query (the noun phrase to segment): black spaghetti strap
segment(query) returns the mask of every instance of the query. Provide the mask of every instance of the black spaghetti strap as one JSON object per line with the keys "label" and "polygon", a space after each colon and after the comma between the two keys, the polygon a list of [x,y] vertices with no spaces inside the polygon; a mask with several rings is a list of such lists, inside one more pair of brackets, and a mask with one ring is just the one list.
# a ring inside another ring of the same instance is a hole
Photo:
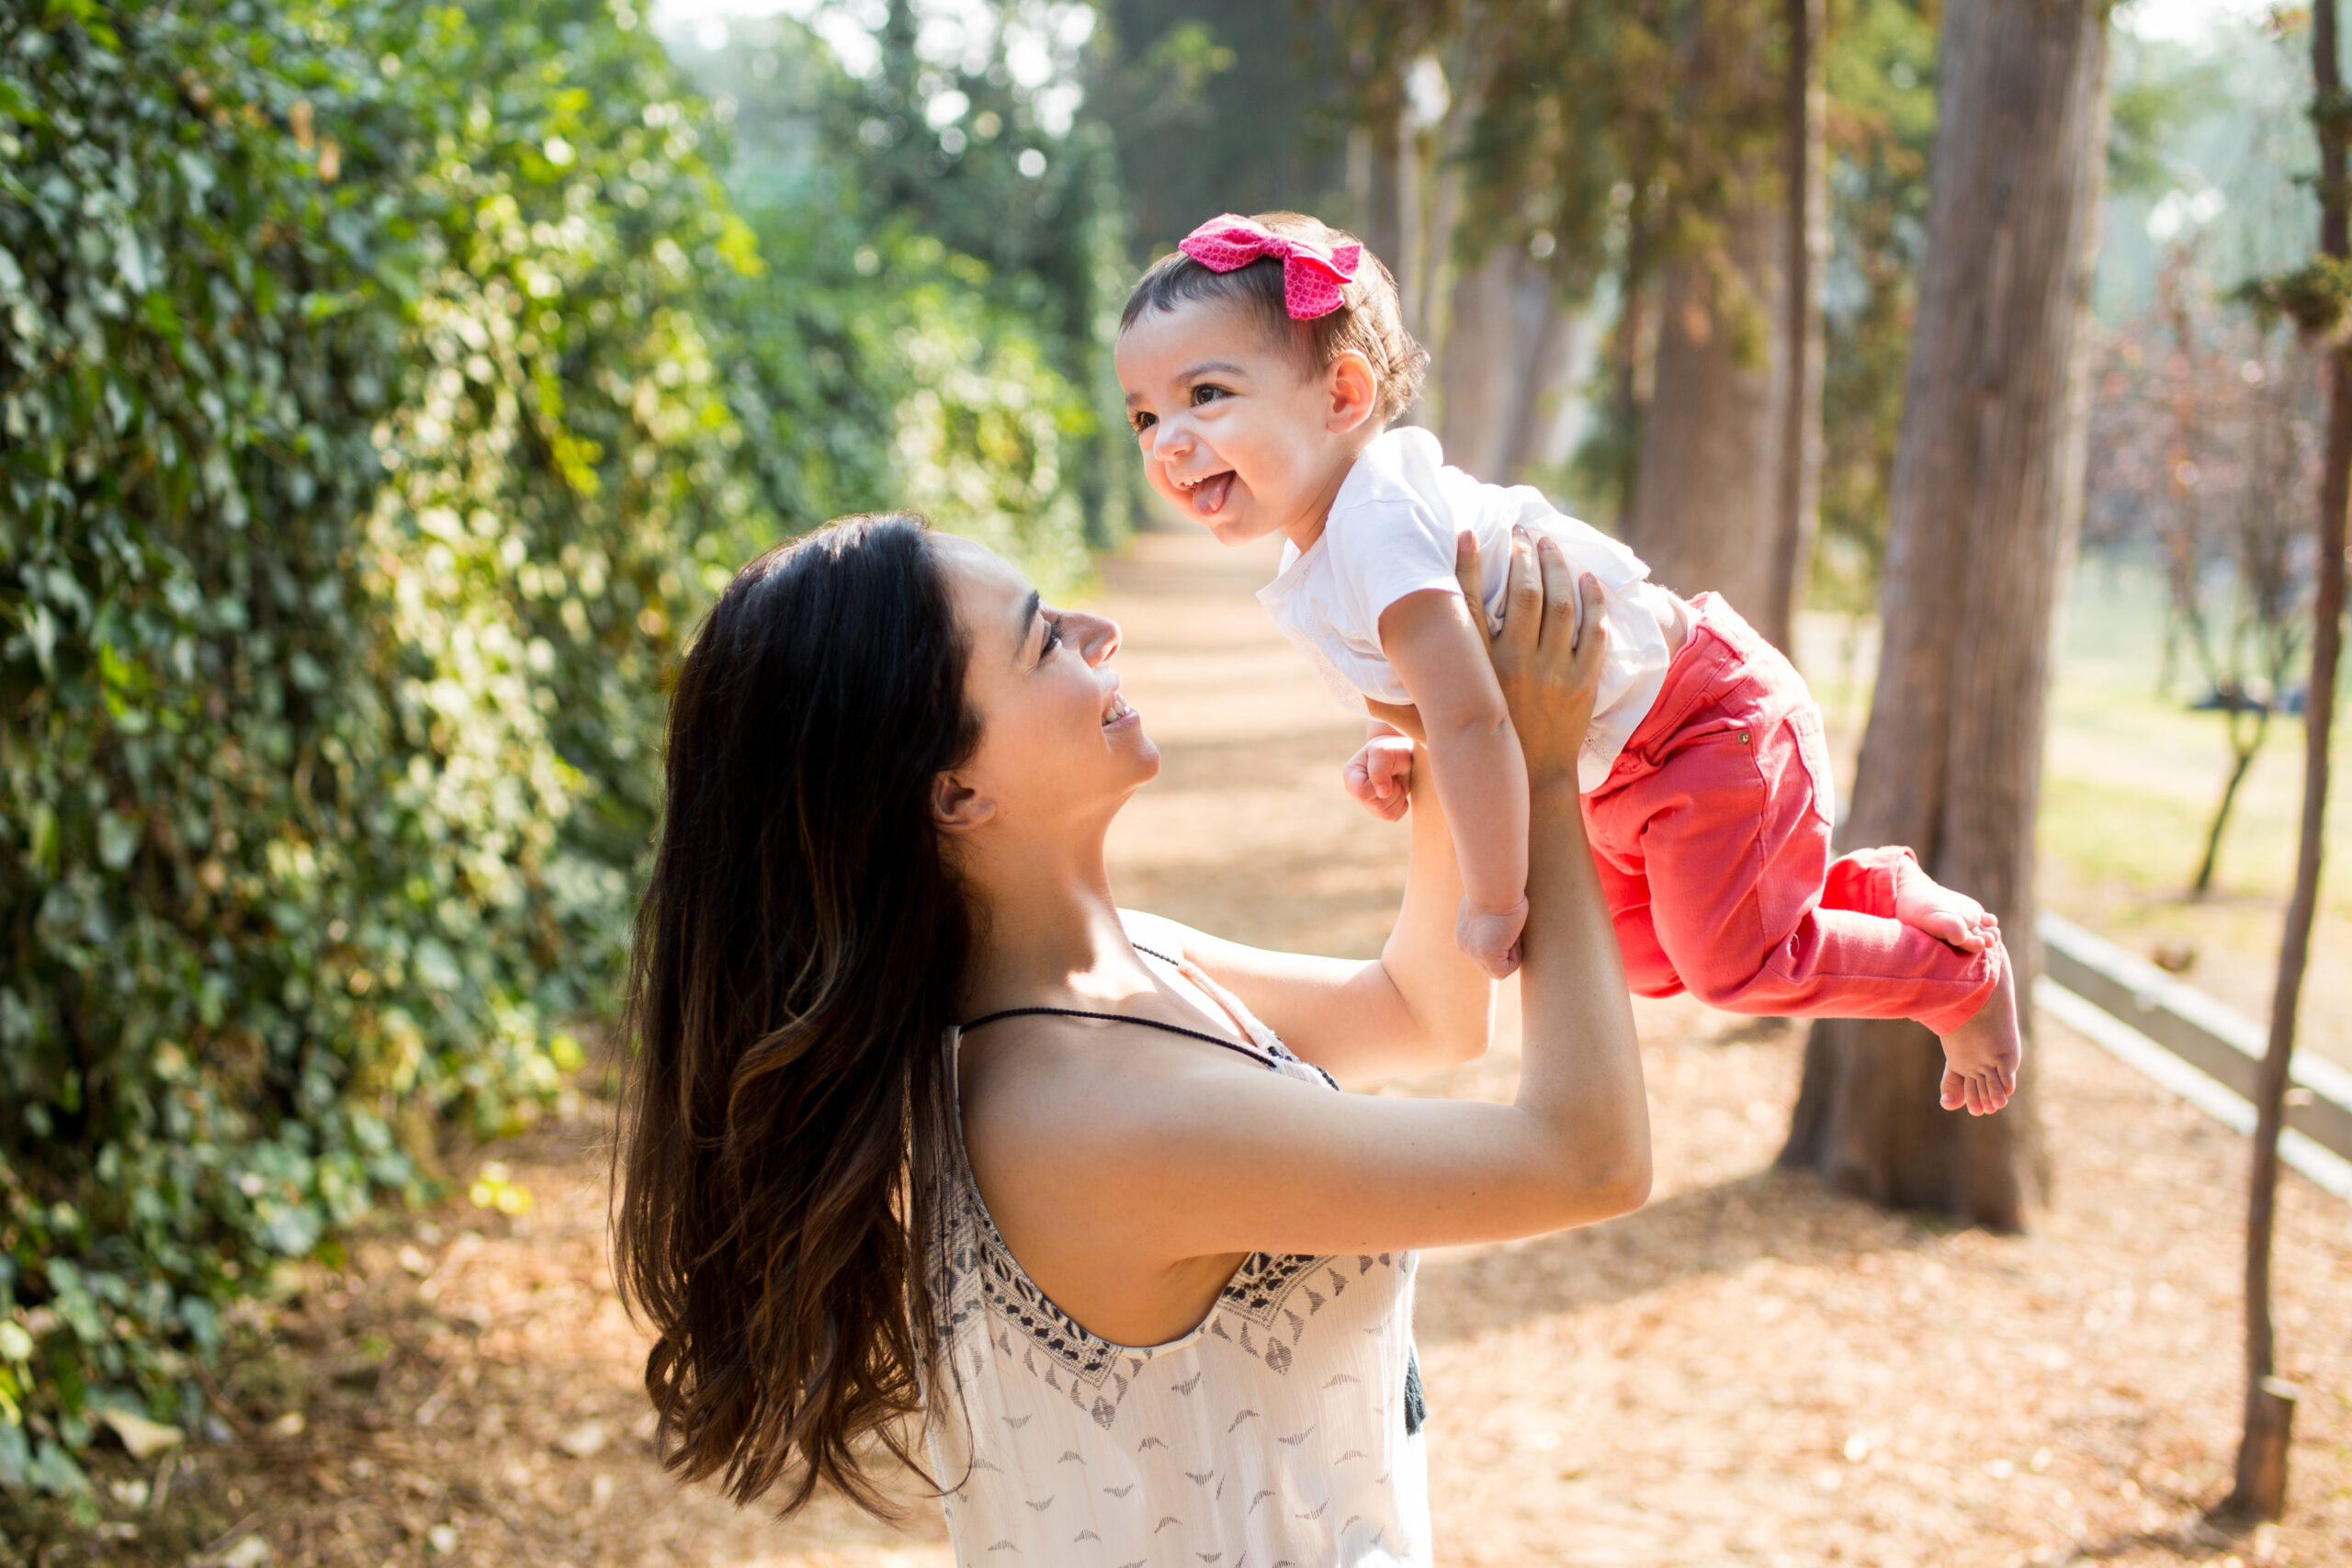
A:
{"label": "black spaghetti strap", "polygon": [[964,1033],[1005,1019],[1026,1016],[1053,1016],[1135,1024],[1202,1041],[1240,1054],[1273,1071],[1278,1069],[1275,1060],[1238,1043],[1204,1032],[1156,1020],[1129,1015],[1051,1007],[1025,1007],[1000,1010],[959,1026]]}
{"label": "black spaghetti strap", "polygon": [[[1280,1071],[1279,1060],[1241,1044],[1208,1032],[1155,1020],[1129,1015],[1047,1007],[1031,1007],[1004,1010],[957,1026],[961,1032],[967,1032],[1001,1020],[1023,1016],[1055,1016],[1136,1024],[1199,1040],[1241,1055],[1272,1071]],[[1183,960],[1131,940],[1130,944],[1137,951],[1181,971],[1185,967]],[[1311,1067],[1336,1091],[1340,1087],[1334,1076],[1317,1064],[1301,1063]]]}

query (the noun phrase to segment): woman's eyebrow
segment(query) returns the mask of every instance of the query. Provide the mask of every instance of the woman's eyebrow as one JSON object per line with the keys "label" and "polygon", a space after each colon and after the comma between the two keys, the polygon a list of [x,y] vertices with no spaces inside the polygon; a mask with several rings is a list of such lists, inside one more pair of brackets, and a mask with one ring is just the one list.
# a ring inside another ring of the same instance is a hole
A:
{"label": "woman's eyebrow", "polygon": [[1023,652],[1029,644],[1031,627],[1039,622],[1042,601],[1040,592],[1033,589],[1023,603],[1018,623],[1015,649],[1015,661],[1020,662]]}

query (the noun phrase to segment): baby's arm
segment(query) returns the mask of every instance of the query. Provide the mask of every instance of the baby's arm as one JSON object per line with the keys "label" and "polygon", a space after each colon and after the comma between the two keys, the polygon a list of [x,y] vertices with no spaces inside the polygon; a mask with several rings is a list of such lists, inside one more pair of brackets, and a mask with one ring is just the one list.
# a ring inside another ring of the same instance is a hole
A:
{"label": "baby's arm", "polygon": [[1484,644],[1485,626],[1460,594],[1428,589],[1401,597],[1382,614],[1378,628],[1383,651],[1415,701],[1430,756],[1441,802],[1450,820],[1465,893],[1457,925],[1457,942],[1490,974],[1502,978],[1517,965],[1519,935],[1526,916],[1525,886],[1528,872],[1529,797],[1524,759]]}

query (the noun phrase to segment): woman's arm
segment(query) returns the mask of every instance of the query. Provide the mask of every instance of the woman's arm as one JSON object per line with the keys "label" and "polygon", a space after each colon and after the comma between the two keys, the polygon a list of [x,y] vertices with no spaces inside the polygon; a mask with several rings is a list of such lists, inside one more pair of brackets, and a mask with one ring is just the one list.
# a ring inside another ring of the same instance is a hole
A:
{"label": "woman's arm", "polygon": [[1585,841],[1574,772],[1606,641],[1597,585],[1585,585],[1583,638],[1566,635],[1577,616],[1565,558],[1547,540],[1541,548],[1516,542],[1509,614],[1493,657],[1528,759],[1533,831],[1522,986],[1524,1021],[1520,1089],[1511,1104],[1342,1095],[1234,1066],[1215,1051],[1139,1050],[1120,1056],[1120,1093],[1102,1095],[1091,1054],[1071,1052],[1069,1073],[1047,1067],[1027,1084],[1001,1134],[1062,1196],[1063,1212],[1099,1248],[1171,1269],[1184,1259],[1264,1250],[1323,1253],[1464,1243],[1529,1235],[1620,1214],[1645,1201],[1650,1179],[1649,1134],[1638,1049],[1615,939]]}
{"label": "woman's arm", "polygon": [[[1409,787],[1409,844],[1405,896],[1395,925],[1376,961],[1344,960],[1252,947],[1182,928],[1182,953],[1233,992],[1298,1055],[1331,1073],[1344,1087],[1360,1088],[1467,1061],[1486,1051],[1491,1032],[1493,988],[1487,977],[1454,942],[1455,919],[1464,893],[1452,828],[1425,752],[1417,750]],[[1476,603],[1480,569],[1474,535],[1464,533],[1457,541],[1456,576],[1464,588],[1461,604]],[[1407,706],[1380,714],[1419,741],[1425,739],[1419,712]],[[1485,682],[1500,701],[1500,690],[1489,676]],[[1510,765],[1523,770],[1525,761],[1514,754]]]}
{"label": "woman's arm", "polygon": [[1446,817],[1423,755],[1418,753],[1410,783],[1409,844],[1404,900],[1379,960],[1359,961],[1265,950],[1181,928],[1182,953],[1233,992],[1297,1055],[1331,1073],[1345,1087],[1359,1088],[1470,1060],[1486,1050],[1491,1028],[1493,985],[1453,942],[1453,924],[1462,887]]}

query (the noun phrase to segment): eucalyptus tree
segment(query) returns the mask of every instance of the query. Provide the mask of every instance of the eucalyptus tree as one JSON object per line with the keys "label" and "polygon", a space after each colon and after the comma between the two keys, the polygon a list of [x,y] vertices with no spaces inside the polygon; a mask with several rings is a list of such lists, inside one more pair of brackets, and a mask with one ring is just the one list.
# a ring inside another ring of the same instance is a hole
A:
{"label": "eucalyptus tree", "polygon": [[[2034,971],[2034,831],[2053,615],[2081,506],[2088,380],[2083,362],[2106,134],[2107,6],[2098,0],[1951,0],[1942,20],[1940,99],[1918,307],[1894,482],[1890,547],[1880,600],[1884,645],[1846,840],[1909,845],[1936,877],[1980,897],[1999,917],[2018,974],[2020,1010],[2030,1034],[2030,982]],[[1981,1120],[1936,1109],[1941,1050],[1924,1028],[1897,1021],[1822,1021],[1814,1026],[1783,1163],[1815,1169],[1841,1186],[1882,1202],[1939,1211],[1999,1229],[2021,1228],[2047,1184],[2032,1055],[2008,1109]]]}

